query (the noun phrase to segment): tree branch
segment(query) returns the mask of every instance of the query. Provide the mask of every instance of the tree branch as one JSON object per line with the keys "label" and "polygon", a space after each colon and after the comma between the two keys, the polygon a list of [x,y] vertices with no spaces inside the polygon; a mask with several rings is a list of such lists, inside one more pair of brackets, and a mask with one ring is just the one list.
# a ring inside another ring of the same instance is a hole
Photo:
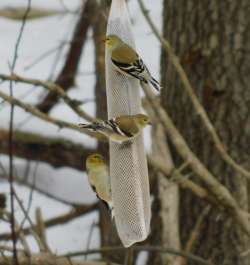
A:
{"label": "tree branch", "polygon": [[194,173],[206,184],[209,191],[228,212],[230,215],[243,230],[250,236],[250,229],[249,214],[241,209],[236,201],[231,194],[228,189],[217,180],[218,178],[212,175],[209,171],[191,150],[173,123],[171,119],[168,114],[157,101],[152,91],[146,85],[142,84],[145,93],[148,99],[154,110],[157,114],[159,120],[162,124],[164,126],[165,130],[180,156],[181,156],[183,160],[188,162]]}
{"label": "tree branch", "polygon": [[[61,224],[66,224],[66,223],[71,221],[74,219],[91,212],[92,211],[97,209],[98,204],[96,203],[88,205],[82,205],[74,208],[67,213],[44,221],[44,226],[47,228]],[[0,240],[10,240],[11,238],[11,234],[9,233],[3,233],[1,234],[0,235]],[[31,227],[24,228],[22,231],[23,234],[26,235],[30,234],[32,231],[32,229],[36,229],[36,225],[33,225],[35,226],[31,228]]]}
{"label": "tree branch", "polygon": [[153,156],[148,156],[148,162],[149,166],[151,166],[162,173],[169,179],[173,178],[173,181],[180,185],[181,187],[186,189],[186,188],[193,192],[193,194],[194,194],[200,198],[205,200],[218,206],[218,202],[211,196],[207,190],[194,182],[188,179],[179,172],[179,170],[174,168],[170,174],[169,171],[167,167],[157,159],[156,158],[155,160]]}
{"label": "tree branch", "polygon": [[[45,162],[49,164],[54,167],[70,167],[81,171],[86,170],[84,161],[85,161],[87,156],[97,150],[80,145],[63,138],[54,138],[50,137],[42,136],[38,134],[31,133],[18,131],[14,131],[13,138],[13,154],[18,157],[27,159],[32,160]],[[0,153],[8,154],[7,140],[8,138],[8,131],[6,130],[0,129]]]}
{"label": "tree branch", "polygon": [[71,98],[66,94],[62,87],[52,82],[29,78],[25,78],[13,73],[10,75],[0,74],[0,79],[5,80],[13,81],[23,83],[30,84],[36,86],[41,86],[48,90],[52,93],[58,95],[58,97],[62,98],[64,101],[73,111],[86,120],[91,122],[95,120],[95,118],[94,118],[84,111],[78,106],[82,104],[82,102]]}
{"label": "tree branch", "polygon": [[40,239],[47,252],[51,252],[49,247],[48,244],[46,236],[46,231],[43,218],[42,211],[40,207],[39,206],[36,210],[35,215],[36,213],[36,232]]}
{"label": "tree branch", "polygon": [[[26,20],[30,20],[43,18],[51,16],[63,15],[71,13],[74,13],[64,10],[63,11],[54,9],[36,8],[32,7],[27,15],[27,16]],[[0,9],[0,17],[2,17],[13,20],[17,20],[18,21],[23,20],[26,10],[26,8],[19,6],[21,7],[16,7],[6,8]]]}
{"label": "tree branch", "polygon": [[[10,201],[11,213],[10,217],[11,229],[13,248],[13,260],[15,265],[19,265],[19,264],[16,247],[16,243],[17,239],[15,229],[15,218],[14,193],[13,176],[12,171],[13,173],[13,147],[12,143],[13,135],[14,111],[15,106],[12,102],[10,105],[10,113],[9,134],[8,144],[9,148],[9,175],[10,197]],[[13,72],[15,68],[17,62],[18,56],[19,47],[21,42],[22,37],[27,18],[31,7],[31,0],[28,0],[28,3],[23,16],[21,25],[20,30],[17,36],[17,39],[15,44],[13,58],[12,62],[10,66],[10,71]],[[11,81],[10,80],[9,85],[10,96],[13,96],[13,82]]]}
{"label": "tree branch", "polygon": [[175,54],[171,46],[167,40],[163,38],[157,29],[149,15],[148,11],[144,5],[142,0],[138,0],[141,9],[144,16],[153,32],[164,48],[167,52],[176,70],[179,75],[185,89],[190,98],[197,113],[200,117],[207,130],[211,137],[216,147],[224,161],[230,165],[235,170],[250,180],[250,172],[245,169],[234,160],[226,151],[223,144],[218,135],[204,108],[200,103],[188,78],[186,73],[180,63],[178,58]]}
{"label": "tree branch", "polygon": [[[32,133],[17,131],[15,131],[13,137],[13,152],[15,156],[35,161],[40,161],[48,163],[54,167],[70,167],[82,171],[86,170],[84,161],[88,155],[95,152],[99,152],[99,150],[88,148],[82,145],[74,143],[63,138],[57,138],[47,137]],[[174,180],[178,184],[183,188],[187,188],[192,191],[195,195],[212,203],[218,205],[217,200],[210,195],[208,191],[192,181],[179,174]],[[171,172],[170,173],[167,167],[157,159],[152,156],[148,156],[148,161],[149,167],[153,168],[162,172],[165,176],[169,178],[173,175],[177,174],[178,169]],[[8,135],[8,131],[6,130],[0,129],[0,142],[2,143],[0,146],[0,153],[7,154],[8,151],[6,142]],[[28,184],[16,179],[14,180],[25,185]],[[41,191],[36,187],[34,188],[39,192],[45,193]],[[44,195],[50,196],[48,193]]]}
{"label": "tree branch", "polygon": [[[35,229],[35,226],[32,221],[30,217],[29,218],[29,214],[24,207],[22,202],[17,195],[15,191],[14,190],[15,197],[25,217],[30,225],[30,229],[31,233],[33,236],[40,250],[40,251],[44,251],[49,249],[46,249],[46,245],[44,245],[40,238]],[[22,227],[20,227],[19,232],[19,233],[23,234]]]}
{"label": "tree branch", "polygon": [[[192,251],[194,245],[199,237],[202,227],[202,225],[205,219],[208,215],[211,209],[211,208],[210,204],[209,206],[205,207],[198,218],[190,234],[190,236],[187,242],[185,247],[185,251],[190,252]],[[184,258],[186,259],[183,258],[180,265],[187,265],[188,263],[188,259]]]}
{"label": "tree branch", "polygon": [[80,126],[58,119],[54,118],[40,111],[36,108],[28,104],[26,104],[14,97],[12,97],[0,91],[0,98],[2,98],[6,101],[17,106],[18,106],[26,111],[43,120],[53,124],[59,127],[60,128],[66,128],[78,131],[86,134],[92,137],[94,137],[98,139],[103,141],[107,140],[104,136],[98,133],[93,133],[89,131],[79,127]]}
{"label": "tree branch", "polygon": [[[80,17],[75,29],[72,40],[71,45],[64,65],[55,83],[62,87],[66,91],[70,89],[74,85],[74,81],[77,70],[81,57],[81,56],[87,36],[87,34],[89,27],[93,22],[96,19],[95,10],[96,5],[94,0],[89,0],[83,4],[82,13],[81,11]],[[39,110],[47,114],[53,106],[58,102],[58,95],[50,91],[43,101],[37,106]]]}
{"label": "tree branch", "polygon": [[[33,265],[52,265],[50,264],[57,265],[108,265],[106,264],[115,265],[119,265],[117,264],[104,262],[102,261],[72,261],[67,258],[63,257],[58,257],[58,256],[47,253],[33,254],[30,258],[25,255],[24,256],[22,252],[17,256],[19,257],[20,265],[28,265],[26,264]],[[6,257],[0,257],[0,264],[13,264],[13,258],[8,256]]]}
{"label": "tree branch", "polygon": [[[207,261],[200,257],[187,252],[175,250],[175,249],[158,246],[150,246],[144,245],[146,246],[132,246],[130,249],[136,252],[144,251],[153,252],[161,252],[173,255],[185,257],[191,261],[196,263],[199,264],[212,265],[214,264],[208,261]],[[127,249],[123,247],[105,247],[98,249],[94,249],[86,251],[82,251],[69,253],[64,255],[61,256],[63,257],[73,257],[85,255],[90,254],[100,253],[111,252],[122,252],[127,251]]]}

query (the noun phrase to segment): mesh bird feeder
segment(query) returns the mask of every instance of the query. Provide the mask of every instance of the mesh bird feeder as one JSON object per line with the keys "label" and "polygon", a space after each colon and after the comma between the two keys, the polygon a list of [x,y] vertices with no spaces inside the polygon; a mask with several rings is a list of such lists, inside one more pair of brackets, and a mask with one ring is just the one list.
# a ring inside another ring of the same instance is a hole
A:
{"label": "mesh bird feeder", "polygon": [[[124,246],[128,247],[137,242],[142,241],[148,236],[150,225],[151,214],[148,172],[142,134],[130,142],[121,144],[110,142],[110,170],[111,178],[112,198],[114,206],[115,216],[115,222],[119,236]],[[106,49],[106,56],[105,60],[106,70],[106,86],[107,94],[108,116],[110,118],[122,115],[128,115],[141,113],[141,103],[139,82],[135,79],[121,75],[114,68],[111,63],[109,52]],[[111,6],[108,22],[107,31],[107,35],[114,34],[118,36],[132,47],[135,48],[135,45],[126,6],[125,0],[113,0]]]}

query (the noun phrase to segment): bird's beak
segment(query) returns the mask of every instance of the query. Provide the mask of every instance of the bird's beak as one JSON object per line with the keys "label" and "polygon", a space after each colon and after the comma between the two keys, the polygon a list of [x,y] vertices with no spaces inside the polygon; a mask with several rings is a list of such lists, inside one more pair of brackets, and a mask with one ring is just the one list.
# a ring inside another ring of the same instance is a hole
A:
{"label": "bird's beak", "polygon": [[152,122],[148,122],[148,125],[152,126]]}
{"label": "bird's beak", "polygon": [[106,43],[106,39],[102,39],[101,42]]}

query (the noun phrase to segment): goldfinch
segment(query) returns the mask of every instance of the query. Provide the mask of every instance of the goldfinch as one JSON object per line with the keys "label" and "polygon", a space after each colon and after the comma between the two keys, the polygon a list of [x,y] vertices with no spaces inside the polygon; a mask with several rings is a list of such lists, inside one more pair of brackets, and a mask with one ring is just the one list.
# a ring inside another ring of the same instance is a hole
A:
{"label": "goldfinch", "polygon": [[113,208],[111,194],[111,185],[109,172],[108,167],[102,155],[97,153],[96,153],[89,155],[86,160],[86,166],[88,178],[88,180],[93,190],[98,198],[105,203],[105,204],[110,210],[113,217]]}
{"label": "goldfinch", "polygon": [[151,124],[150,120],[148,116],[144,114],[137,114],[135,115],[127,115],[121,116],[105,121],[96,122],[89,124],[79,124],[80,127],[101,133],[111,140],[115,142],[120,143],[127,141],[137,136],[145,126]]}
{"label": "goldfinch", "polygon": [[119,72],[125,75],[139,79],[142,83],[151,84],[158,92],[161,87],[157,80],[153,78],[143,61],[133,48],[128,45],[121,40],[118,36],[114,35],[108,35],[105,40],[106,45],[108,50],[110,51],[112,63]]}

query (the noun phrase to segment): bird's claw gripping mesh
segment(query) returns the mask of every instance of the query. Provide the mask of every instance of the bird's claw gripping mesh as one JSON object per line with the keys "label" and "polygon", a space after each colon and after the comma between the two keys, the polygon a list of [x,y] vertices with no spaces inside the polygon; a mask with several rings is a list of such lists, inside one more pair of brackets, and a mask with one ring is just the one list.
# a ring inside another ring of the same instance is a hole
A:
{"label": "bird's claw gripping mesh", "polygon": [[[142,135],[126,143],[118,144],[110,141],[110,169],[111,179],[112,197],[114,208],[115,221],[118,233],[122,242],[125,247],[129,247],[136,242],[143,241],[148,235],[150,227],[151,212],[148,173],[147,164]],[[106,83],[108,111],[108,117],[112,118],[120,115],[141,113],[141,103],[139,82],[132,78],[126,77],[118,73],[111,64],[110,55],[106,49]],[[131,29],[131,25],[128,17],[125,0],[113,0],[110,11],[107,29],[107,34],[115,34],[131,46],[135,47]]]}

